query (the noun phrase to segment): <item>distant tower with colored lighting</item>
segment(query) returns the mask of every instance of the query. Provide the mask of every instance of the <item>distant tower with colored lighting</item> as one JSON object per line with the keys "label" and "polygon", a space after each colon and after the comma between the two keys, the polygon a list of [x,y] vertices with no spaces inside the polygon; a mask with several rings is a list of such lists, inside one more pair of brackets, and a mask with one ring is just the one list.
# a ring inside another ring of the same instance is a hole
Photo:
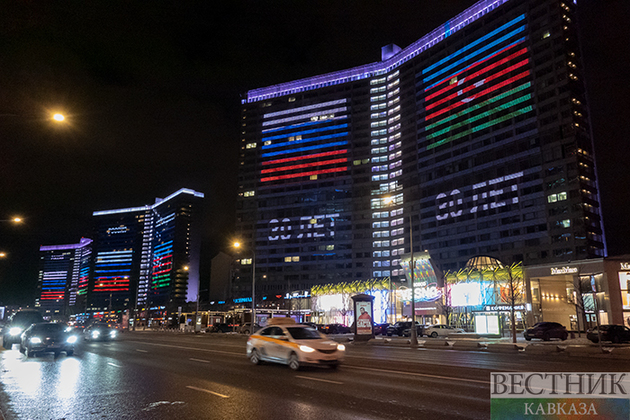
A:
{"label": "distant tower with colored lighting", "polygon": [[78,244],[56,245],[46,245],[40,247],[40,266],[36,304],[42,311],[42,316],[54,319],[66,319],[69,315],[83,312],[85,309],[90,270],[92,251],[92,239],[82,238]]}

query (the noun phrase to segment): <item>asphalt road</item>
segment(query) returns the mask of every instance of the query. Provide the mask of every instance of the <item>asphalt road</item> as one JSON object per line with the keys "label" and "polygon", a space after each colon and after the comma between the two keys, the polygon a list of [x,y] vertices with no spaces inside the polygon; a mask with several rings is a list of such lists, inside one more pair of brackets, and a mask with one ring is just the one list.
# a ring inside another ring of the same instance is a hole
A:
{"label": "asphalt road", "polygon": [[295,372],[285,366],[268,364],[254,366],[245,358],[245,338],[146,332],[123,333],[119,340],[111,343],[80,343],[72,357],[47,355],[28,359],[15,348],[0,352],[0,419],[130,419],[417,419],[486,419],[490,417],[490,371],[625,371],[618,361],[602,359],[572,359],[557,356],[535,357],[524,354],[496,354],[450,350],[419,349],[349,344],[345,363],[337,370],[325,368],[308,368]]}

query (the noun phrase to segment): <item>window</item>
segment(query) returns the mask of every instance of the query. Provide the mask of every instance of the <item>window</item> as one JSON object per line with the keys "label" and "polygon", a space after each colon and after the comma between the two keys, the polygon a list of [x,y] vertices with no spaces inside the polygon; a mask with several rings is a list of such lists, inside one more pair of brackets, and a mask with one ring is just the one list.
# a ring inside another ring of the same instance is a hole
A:
{"label": "window", "polygon": [[568,196],[567,192],[560,192],[560,193],[548,195],[548,203],[554,203],[558,201],[562,201],[567,199],[569,197]]}

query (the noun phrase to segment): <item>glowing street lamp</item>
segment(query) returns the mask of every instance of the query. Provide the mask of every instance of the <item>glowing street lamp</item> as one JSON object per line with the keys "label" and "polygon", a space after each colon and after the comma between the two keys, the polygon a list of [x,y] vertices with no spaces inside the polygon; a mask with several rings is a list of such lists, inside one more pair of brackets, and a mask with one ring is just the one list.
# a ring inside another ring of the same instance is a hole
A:
{"label": "glowing street lamp", "polygon": [[[255,251],[252,247],[251,251],[252,253],[252,318],[251,323],[250,334],[253,334],[255,329],[256,318],[255,295],[255,262],[256,258]],[[238,249],[241,247],[241,243],[235,242],[233,245],[234,248]]]}
{"label": "glowing street lamp", "polygon": [[63,122],[65,120],[65,116],[64,115],[59,113],[55,113],[52,117],[53,120],[57,122]]}

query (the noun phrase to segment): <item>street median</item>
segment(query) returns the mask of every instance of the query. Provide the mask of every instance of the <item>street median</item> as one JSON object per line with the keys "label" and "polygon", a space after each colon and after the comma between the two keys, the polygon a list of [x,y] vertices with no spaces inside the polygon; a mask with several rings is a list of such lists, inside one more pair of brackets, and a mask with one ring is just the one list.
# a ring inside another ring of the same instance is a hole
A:
{"label": "street median", "polygon": [[461,341],[455,341],[452,347],[455,350],[473,351],[478,350],[486,350],[487,348],[486,344],[474,341],[467,341],[463,340]]}
{"label": "street median", "polygon": [[487,349],[489,352],[510,353],[516,353],[520,351],[523,347],[517,345],[512,343],[492,343],[487,345]]}

